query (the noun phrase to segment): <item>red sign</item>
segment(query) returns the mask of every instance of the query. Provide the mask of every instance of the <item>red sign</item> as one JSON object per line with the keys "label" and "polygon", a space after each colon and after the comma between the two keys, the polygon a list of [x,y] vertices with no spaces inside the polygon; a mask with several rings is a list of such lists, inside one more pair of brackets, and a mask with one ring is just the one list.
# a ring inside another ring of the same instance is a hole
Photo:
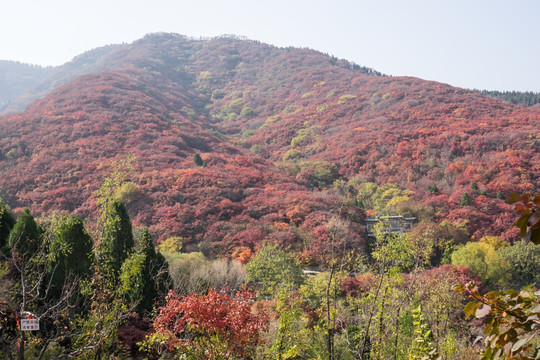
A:
{"label": "red sign", "polygon": [[21,319],[20,322],[20,327],[21,331],[34,331],[39,330],[39,320],[37,319]]}

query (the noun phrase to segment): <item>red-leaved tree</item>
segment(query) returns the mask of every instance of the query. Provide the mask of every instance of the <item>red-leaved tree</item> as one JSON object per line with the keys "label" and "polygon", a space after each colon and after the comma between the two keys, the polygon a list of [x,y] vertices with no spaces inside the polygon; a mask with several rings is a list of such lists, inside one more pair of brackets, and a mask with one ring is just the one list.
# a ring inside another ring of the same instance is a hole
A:
{"label": "red-leaved tree", "polygon": [[251,304],[255,296],[255,292],[246,290],[238,291],[233,298],[224,291],[217,292],[211,289],[206,295],[192,294],[188,296],[178,296],[175,291],[171,291],[167,297],[166,305],[160,308],[159,314],[154,321],[155,333],[146,341],[147,348],[159,352],[170,352],[183,354],[189,359],[223,359],[250,358],[254,351],[256,346],[261,343],[260,333],[267,331],[269,318],[265,313],[252,313]]}

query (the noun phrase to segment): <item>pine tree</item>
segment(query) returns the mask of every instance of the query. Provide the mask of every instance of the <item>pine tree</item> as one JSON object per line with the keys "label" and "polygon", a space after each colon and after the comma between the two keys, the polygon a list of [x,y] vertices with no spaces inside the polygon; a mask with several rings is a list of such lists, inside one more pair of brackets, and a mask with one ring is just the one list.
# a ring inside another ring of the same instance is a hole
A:
{"label": "pine tree", "polygon": [[76,216],[69,217],[65,216],[60,219],[54,233],[54,239],[50,247],[50,251],[53,258],[49,265],[49,272],[52,276],[53,292],[52,296],[58,296],[65,282],[72,277],[79,279],[86,279],[91,276],[93,257],[93,243],[91,238],[85,229],[82,220]]}
{"label": "pine tree", "polygon": [[200,155],[201,154],[196,153],[194,156],[194,157],[193,161],[195,165],[199,166],[203,166],[205,162],[202,159]]}
{"label": "pine tree", "polygon": [[25,209],[18,217],[10,233],[8,240],[8,244],[12,251],[20,253],[24,260],[28,260],[29,259],[38,252],[42,244],[42,231],[35,221],[33,216],[30,213],[28,209]]}
{"label": "pine tree", "polygon": [[13,215],[9,210],[5,203],[0,199],[0,250],[6,245],[10,232],[14,225],[15,225],[16,221]]}
{"label": "pine tree", "polygon": [[116,276],[118,274],[123,263],[129,255],[133,248],[134,244],[131,223],[126,208],[121,202],[114,200],[111,204],[106,214],[99,254],[99,260],[102,265],[109,266]]}
{"label": "pine tree", "polygon": [[496,195],[497,198],[500,199],[504,200],[504,196],[502,192],[502,191],[499,190]]}
{"label": "pine tree", "polygon": [[460,205],[462,207],[466,206],[470,206],[470,199],[468,193],[464,193],[461,198]]}
{"label": "pine tree", "polygon": [[170,278],[167,264],[163,256],[158,252],[156,253],[152,238],[148,228],[144,227],[141,236],[137,243],[135,250],[135,254],[145,257],[141,264],[140,271],[140,277],[142,281],[140,294],[133,294],[131,300],[137,302],[136,311],[141,314],[151,311],[157,299],[164,298],[169,288]]}
{"label": "pine tree", "polygon": [[476,181],[473,181],[471,185],[471,189],[476,190],[478,190],[478,186]]}

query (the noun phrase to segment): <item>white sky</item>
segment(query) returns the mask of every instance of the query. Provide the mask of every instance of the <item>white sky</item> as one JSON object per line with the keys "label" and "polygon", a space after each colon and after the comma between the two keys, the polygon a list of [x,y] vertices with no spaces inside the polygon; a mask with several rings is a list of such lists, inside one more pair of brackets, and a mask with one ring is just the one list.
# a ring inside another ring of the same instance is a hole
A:
{"label": "white sky", "polygon": [[43,65],[61,65],[86,50],[109,44],[134,41],[148,33],[163,31],[192,36],[213,36],[225,34],[235,34],[279,46],[307,47],[337,56],[391,75],[409,75],[462,87],[495,90],[515,90],[540,92],[540,0],[287,0],[9,0],[4,0],[0,10],[0,59],[11,60]]}

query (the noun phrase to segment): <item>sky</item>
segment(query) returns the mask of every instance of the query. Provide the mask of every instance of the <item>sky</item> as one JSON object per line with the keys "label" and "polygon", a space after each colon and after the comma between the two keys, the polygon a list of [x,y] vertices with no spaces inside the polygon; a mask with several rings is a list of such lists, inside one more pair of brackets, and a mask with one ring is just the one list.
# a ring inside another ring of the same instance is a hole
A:
{"label": "sky", "polygon": [[110,44],[129,43],[153,32],[171,32],[194,37],[234,34],[278,46],[306,47],[336,56],[393,76],[410,76],[447,83],[457,87],[507,91],[515,90],[540,92],[540,0],[271,0],[55,0],[8,0],[2,4],[0,15],[0,59],[43,65],[61,65],[87,50]]}

